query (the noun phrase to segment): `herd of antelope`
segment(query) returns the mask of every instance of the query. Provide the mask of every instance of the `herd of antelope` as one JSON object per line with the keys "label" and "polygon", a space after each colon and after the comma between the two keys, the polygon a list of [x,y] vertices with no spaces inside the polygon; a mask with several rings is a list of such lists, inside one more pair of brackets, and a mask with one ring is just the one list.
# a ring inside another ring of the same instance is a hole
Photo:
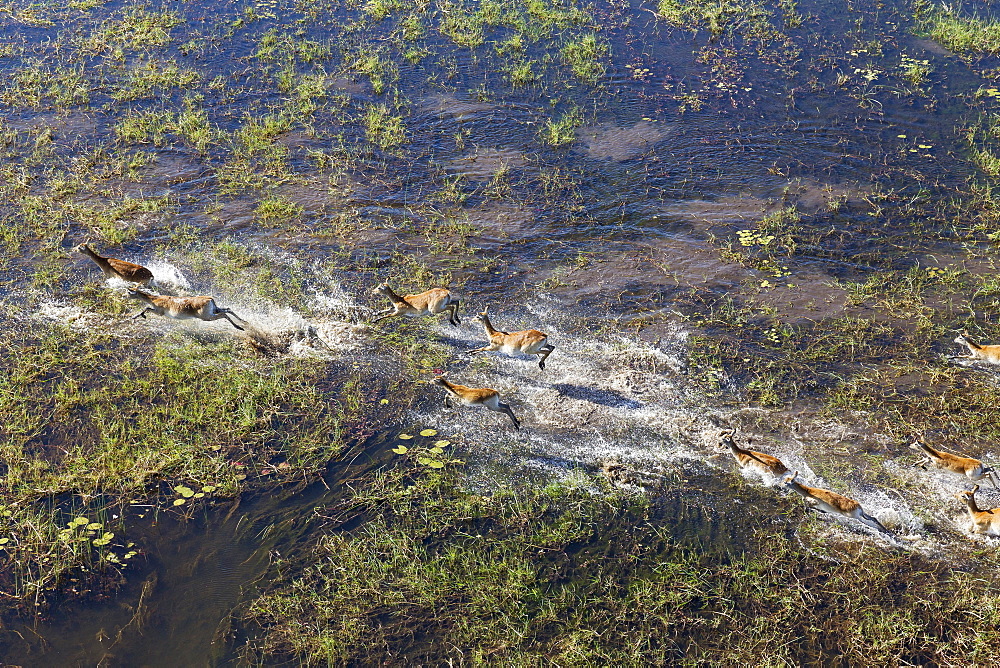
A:
{"label": "herd of antelope", "polygon": [[[747,439],[747,448],[742,448],[736,442],[732,432],[723,432],[719,445],[729,449],[740,468],[761,475],[765,482],[777,481],[803,497],[807,505],[814,510],[859,520],[890,536],[891,532],[876,519],[867,513],[858,501],[826,489],[806,485],[798,480],[798,471],[791,472],[787,466],[775,456],[750,449],[751,441]],[[918,465],[926,471],[928,466],[960,476],[964,476],[971,481],[988,480],[993,488],[997,489],[996,479],[997,475],[993,468],[985,466],[980,460],[962,456],[930,446],[921,438],[917,438],[909,447],[924,454],[924,458]],[[974,533],[1000,537],[1000,508],[982,510],[977,507],[973,494],[979,489],[978,483],[970,490],[962,492],[956,496],[967,504],[971,521],[970,530]]]}
{"label": "herd of antelope", "polygon": [[[154,276],[147,267],[124,260],[101,256],[84,242],[73,249],[88,257],[110,278],[118,278],[133,285],[128,288],[128,296],[146,305],[131,318],[145,317],[149,312],[177,319],[199,319],[205,321],[225,319],[237,329],[243,331],[247,322],[228,309],[219,307],[212,297],[156,295],[143,288],[154,284]],[[374,294],[388,298],[393,305],[377,314],[372,323],[396,316],[415,317],[434,315],[447,312],[452,325],[460,325],[459,312],[460,303],[446,288],[434,288],[418,294],[399,295],[386,283],[375,288]],[[534,329],[512,332],[495,329],[489,317],[487,307],[476,317],[483,323],[489,342],[486,346],[469,351],[470,354],[492,351],[499,351],[508,355],[539,355],[538,365],[544,371],[545,361],[554,349],[554,345],[548,343],[546,334]],[[466,406],[483,406],[490,410],[508,415],[515,429],[520,429],[520,422],[508,404],[501,402],[499,392],[491,388],[474,388],[447,380],[446,373],[435,377],[432,382],[445,390],[445,405],[451,407],[451,400]]]}
{"label": "herd of antelope", "polygon": [[[106,276],[119,278],[134,285],[128,289],[128,296],[146,305],[133,318],[143,317],[150,312],[177,319],[226,320],[241,332],[246,322],[227,308],[220,308],[210,296],[179,297],[153,294],[146,289],[155,281],[152,272],[144,266],[115,258],[101,256],[85,242],[73,249],[93,260]],[[798,471],[792,472],[778,457],[750,449],[750,439],[744,449],[735,442],[733,431],[721,434],[720,446],[729,449],[740,468],[760,474],[766,482],[778,482],[803,497],[808,507],[817,511],[859,520],[887,535],[893,535],[881,522],[867,513],[858,501],[829,490],[810,486],[798,480]],[[451,325],[459,325],[459,301],[446,288],[434,288],[418,294],[399,295],[386,283],[375,288],[374,295],[387,297],[393,305],[377,314],[372,323],[396,316],[415,317],[436,315],[447,312]],[[497,351],[510,355],[537,355],[539,368],[545,370],[545,361],[554,349],[546,334],[535,329],[507,332],[495,329],[485,308],[477,317],[483,324],[489,343],[483,347],[470,350],[468,354]],[[909,446],[924,456],[919,465],[924,470],[930,467],[962,476],[971,481],[987,480],[997,490],[997,473],[979,460],[932,447],[920,437]],[[430,382],[445,389],[444,403],[450,408],[452,400],[462,405],[472,406],[481,405],[492,411],[507,414],[516,430],[520,428],[520,422],[508,404],[501,402],[499,392],[491,388],[476,388],[451,382],[443,372]],[[979,509],[975,500],[978,484],[954,496],[967,505],[970,522],[970,530],[974,533],[1000,537],[1000,507],[987,510]],[[967,347],[969,355],[953,358],[1000,364],[1000,345],[980,345],[963,332],[954,341]]]}

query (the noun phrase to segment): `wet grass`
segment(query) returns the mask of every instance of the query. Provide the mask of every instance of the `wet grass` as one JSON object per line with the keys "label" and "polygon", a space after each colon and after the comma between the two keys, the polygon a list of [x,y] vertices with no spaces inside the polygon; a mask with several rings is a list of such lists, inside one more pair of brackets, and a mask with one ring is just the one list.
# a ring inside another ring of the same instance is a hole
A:
{"label": "wet grass", "polygon": [[939,430],[955,438],[992,441],[1000,437],[995,425],[996,387],[990,372],[959,367],[946,358],[960,352],[951,342],[955,331],[968,328],[988,338],[995,336],[991,327],[984,328],[969,315],[989,305],[991,286],[954,268],[914,267],[906,271],[881,271],[860,282],[843,282],[837,285],[845,291],[846,314],[813,322],[790,322],[772,307],[761,307],[754,297],[722,297],[705,304],[697,297],[688,305],[700,314],[689,317],[707,333],[692,339],[690,361],[695,378],[722,400],[739,397],[764,405],[778,407],[797,403],[824,405],[832,416],[844,410],[864,412],[870,420],[901,437],[914,431]]}
{"label": "wet grass", "polygon": [[[902,55],[867,24],[871,8],[849,9],[850,33],[813,60],[802,59],[816,32],[801,40],[792,33],[820,22],[800,3],[660,1],[657,43],[675,43],[691,60],[675,62],[634,46],[654,38],[628,31],[619,5],[532,1],[434,2],[412,8],[395,0],[300,6],[287,17],[262,5],[213,6],[214,19],[203,23],[196,12],[72,3],[9,8],[6,16],[38,31],[0,46],[7,78],[0,93],[9,110],[0,126],[0,274],[32,308],[48,296],[118,319],[127,311],[122,299],[97,287],[75,288],[62,266],[68,245],[89,236],[149,258],[155,251],[198,276],[199,285],[311,314],[318,274],[361,287],[388,279],[401,292],[465,283],[505,298],[524,294],[490,276],[517,265],[528,287],[557,293],[577,286],[578,249],[562,247],[602,225],[602,234],[625,235],[634,202],[699,198],[714,190],[692,169],[690,183],[650,144],[642,158],[596,166],[576,132],[583,125],[633,126],[640,119],[698,127],[710,111],[715,119],[749,108],[756,119],[760,80],[776,91],[780,118],[808,106],[850,105],[843,118],[857,118],[890,102],[885,93],[928,96],[950,70],[931,56]],[[254,611],[266,631],[251,653],[288,652],[311,661],[367,656],[374,661],[454,659],[448,640],[484,662],[675,662],[683,651],[695,662],[759,661],[763,637],[774,649],[774,661],[818,661],[832,647],[843,647],[852,661],[946,662],[975,643],[959,622],[975,601],[945,592],[954,577],[934,568],[927,591],[918,562],[891,556],[850,561],[872,583],[871,597],[846,601],[849,574],[787,547],[775,547],[769,533],[750,555],[711,565],[670,543],[648,518],[649,504],[621,498],[595,499],[566,488],[477,498],[452,479],[403,474],[372,483],[355,501],[374,520],[353,534],[334,534],[316,546],[320,563]],[[989,178],[1000,172],[988,86],[965,97],[984,115],[970,136],[970,158],[927,169],[911,153],[924,141],[867,154],[852,137],[862,129],[841,129],[845,162],[888,165],[819,215],[781,203],[773,213],[738,229],[711,229],[720,258],[753,274],[723,295],[716,289],[681,291],[686,322],[700,330],[690,341],[691,373],[720,403],[822,407],[827,415],[873,415],[872,421],[894,433],[929,428],[966,438],[999,439],[991,376],[942,363],[951,328],[999,340],[993,319],[1000,291],[988,275],[970,276],[952,265],[932,274],[921,261],[943,249],[981,260],[993,251],[999,207]],[[10,591],[44,598],[80,567],[103,569],[109,580],[132,547],[105,517],[65,532],[80,511],[93,519],[127,497],[151,498],[173,513],[206,502],[173,493],[180,482],[195,496],[268,486],[253,470],[308,476],[337,455],[344,423],[365,404],[358,376],[332,383],[328,366],[280,358],[265,361],[235,341],[42,327],[5,341],[4,554],[19,564]],[[402,367],[392,408],[405,405],[414,380],[446,366],[454,353],[424,323],[390,320],[371,329],[371,344]],[[847,294],[848,312],[810,322],[782,317],[764,298],[800,273],[824,265],[836,290]],[[921,25],[933,38],[966,53],[991,53],[989,24],[942,10]],[[529,211],[531,232],[507,244],[481,241],[482,206],[496,201]],[[506,132],[523,165],[504,163],[480,182],[450,169]],[[830,616],[822,633],[808,626],[802,605],[852,612],[860,620],[851,628]],[[883,563],[902,569],[918,590],[913,599],[887,597]],[[606,82],[608,71],[648,85],[620,109],[621,91]],[[940,173],[977,164],[986,183],[942,184]],[[777,165],[748,179],[771,180],[808,165]],[[912,616],[921,604],[941,615],[938,629]],[[719,132],[728,148],[744,134],[737,121]],[[246,238],[259,234],[288,259],[278,260]],[[250,230],[231,234],[229,211],[239,211]],[[620,553],[596,528],[610,526],[622,538]],[[298,197],[295,187],[320,183],[318,196]],[[937,649],[923,650],[901,636],[923,637]],[[361,589],[377,572],[387,586]],[[749,619],[748,636],[730,618]]]}
{"label": "wet grass", "polygon": [[[319,361],[265,361],[249,353],[237,339],[203,340],[174,336],[161,341],[145,333],[101,333],[36,322],[29,335],[14,332],[2,342],[0,395],[3,399],[0,493],[5,508],[0,523],[4,567],[1,588],[14,600],[30,598],[38,604],[64,584],[66,575],[84,568],[105,575],[116,570],[128,544],[120,533],[111,544],[97,544],[63,528],[75,512],[108,518],[119,503],[135,497],[156,499],[162,484],[182,482],[197,492],[207,486],[213,494],[233,495],[267,471],[271,480],[320,470],[345,447],[344,425],[361,419],[362,405],[371,401],[360,385]],[[121,316],[128,305],[97,291],[77,295],[108,316]],[[163,511],[188,509],[171,497],[163,503]]]}
{"label": "wet grass", "polygon": [[[299,564],[281,564],[289,583],[252,602],[244,616],[252,637],[241,652],[252,663],[279,657],[301,664],[495,662],[508,664],[751,665],[808,664],[829,659],[832,647],[849,664],[885,663],[986,665],[992,660],[996,607],[988,573],[953,571],[912,556],[850,546],[831,561],[803,550],[769,520],[722,508],[707,511],[687,535],[673,536],[663,521],[677,499],[624,496],[607,489],[597,497],[586,489],[589,481],[481,495],[464,490],[454,466],[431,470],[414,460],[364,483],[344,506],[331,510],[331,525]],[[726,525],[736,520],[748,537],[740,551],[692,545],[708,524]],[[795,514],[781,501],[779,523],[793,520]]]}
{"label": "wet grass", "polygon": [[993,19],[964,13],[961,8],[943,4],[939,5],[923,0],[914,3],[916,27],[919,34],[934,40],[950,50],[962,55],[972,56],[981,55],[1000,55],[1000,22]]}

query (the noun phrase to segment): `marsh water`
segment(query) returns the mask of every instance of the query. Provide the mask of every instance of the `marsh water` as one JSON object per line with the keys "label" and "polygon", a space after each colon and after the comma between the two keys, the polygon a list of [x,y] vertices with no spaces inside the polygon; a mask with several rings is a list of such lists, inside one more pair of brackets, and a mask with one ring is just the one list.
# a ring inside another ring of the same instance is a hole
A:
{"label": "marsh water", "polygon": [[[872,467],[908,482],[915,476],[906,458],[880,456],[896,443],[892,434],[870,433],[864,420],[846,413],[816,415],[807,400],[775,409],[705,394],[689,361],[689,339],[701,331],[699,307],[729,297],[754,303],[773,326],[864,316],[844,284],[863,281],[875,270],[956,266],[971,273],[993,271],[988,253],[969,260],[963,237],[924,214],[956,196],[979,174],[965,130],[998,106],[996,58],[965,59],[916,34],[910,4],[808,0],[764,4],[728,15],[719,35],[707,26],[672,27],[646,2],[436,3],[412,9],[403,3],[282,2],[8,4],[2,14],[3,106],[0,115],[8,164],[35,176],[18,199],[0,202],[6,225],[32,230],[20,242],[21,254],[0,267],[9,327],[30,328],[38,320],[112,329],[119,322],[77,300],[76,284],[103,281],[96,268],[68,252],[81,239],[93,237],[116,255],[147,264],[167,291],[212,295],[248,320],[262,337],[292,340],[280,355],[321,357],[369,367],[389,382],[393,364],[372,358],[365,321],[384,306],[371,290],[384,279],[401,291],[422,291],[425,282],[453,282],[466,318],[459,327],[428,320],[427,329],[455,351],[448,372],[478,387],[494,387],[508,398],[525,427],[516,433],[490,411],[447,411],[428,389],[403,420],[382,426],[333,465],[322,480],[214,503],[190,515],[124,510],[122,522],[142,557],[126,571],[126,585],[101,601],[66,601],[39,619],[11,621],[0,634],[3,661],[18,665],[214,665],[232,661],[230,613],[256,591],[270,564],[307,538],[308,517],[343,494],[343,481],[389,461],[399,433],[428,427],[459,444],[469,461],[469,486],[480,488],[572,480],[611,461],[633,473],[629,484],[655,486],[657,476],[678,471],[710,491],[710,479],[731,468],[716,446],[721,427],[740,426],[814,483],[847,489],[904,540],[884,541],[862,527],[829,524],[840,540],[880,541],[888,548],[965,556],[953,483],[937,477],[928,496],[874,484],[866,471]],[[483,331],[471,316],[488,303],[498,328],[542,328],[556,347],[543,372],[533,360],[461,353],[483,344]],[[740,262],[741,229],[793,207],[798,234],[804,240],[789,256],[770,263]],[[725,494],[692,489],[672,520],[689,539],[734,546],[709,519]],[[193,336],[237,336],[225,321],[209,324],[147,319],[141,327]],[[47,219],[44,201],[75,202]],[[249,286],[228,279],[253,270],[259,280]],[[722,392],[738,385],[738,374],[718,377]],[[58,255],[63,278],[42,271]],[[989,3],[964,6],[989,15]],[[192,126],[209,129],[202,144]],[[951,529],[927,531],[928,520]]]}

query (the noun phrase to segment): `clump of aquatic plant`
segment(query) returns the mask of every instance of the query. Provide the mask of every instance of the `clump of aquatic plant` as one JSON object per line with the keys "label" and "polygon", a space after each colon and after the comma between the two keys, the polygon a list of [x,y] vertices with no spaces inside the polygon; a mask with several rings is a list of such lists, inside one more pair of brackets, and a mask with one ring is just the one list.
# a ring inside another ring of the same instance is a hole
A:
{"label": "clump of aquatic plant", "polygon": [[271,197],[263,200],[258,204],[255,210],[255,217],[264,227],[274,227],[290,224],[298,219],[304,211],[302,207],[283,197]]}
{"label": "clump of aquatic plant", "polygon": [[369,106],[364,116],[364,122],[366,134],[370,142],[385,150],[399,146],[405,142],[406,136],[406,130],[401,116],[393,114],[385,104],[376,104]]}
{"label": "clump of aquatic plant", "polygon": [[604,74],[605,68],[600,59],[608,52],[608,45],[598,39],[596,33],[588,33],[568,43],[561,49],[561,55],[577,77],[587,82],[594,83]]}
{"label": "clump of aquatic plant", "polygon": [[913,85],[918,86],[927,82],[929,74],[932,70],[928,59],[919,59],[904,54],[901,58],[900,68],[903,78]]}
{"label": "clump of aquatic plant", "polygon": [[770,13],[755,2],[741,2],[737,0],[659,0],[657,7],[657,15],[672,26],[690,28],[706,28],[712,35],[719,36],[738,22],[758,22],[766,20]]}
{"label": "clump of aquatic plant", "polygon": [[[698,530],[670,528],[681,518],[670,516],[671,503],[683,503],[688,511],[725,526],[736,519],[726,504],[695,511],[698,496],[650,498],[617,494],[599,480],[477,493],[463,488],[457,467],[430,468],[413,461],[356,483],[354,496],[326,513],[337,527],[363,516],[356,529],[322,532],[304,559],[282,563],[286,580],[251,603],[244,619],[258,630],[241,650],[249,664],[279,657],[312,666],[351,661],[379,664],[403,653],[414,662],[436,664],[471,659],[519,666],[537,661],[668,665],[688,661],[717,665],[799,663],[809,656],[824,656],[831,641],[850,662],[988,662],[992,650],[981,634],[1000,640],[993,575],[953,571],[912,554],[858,547],[834,560],[818,556],[809,530],[798,532],[807,549],[787,537],[784,527],[793,504],[742,487],[762,513],[736,522],[748,531],[737,550],[714,549],[709,540],[693,550],[683,536],[706,540]],[[968,614],[986,615],[990,622],[982,627],[967,624]],[[864,633],[840,622],[846,618],[864,623]],[[358,587],[359,581],[378,581],[381,587]]]}
{"label": "clump of aquatic plant", "polygon": [[576,130],[583,122],[582,111],[578,108],[574,107],[563,113],[557,117],[548,119],[541,129],[541,138],[544,143],[554,148],[562,147],[571,143],[576,140]]}

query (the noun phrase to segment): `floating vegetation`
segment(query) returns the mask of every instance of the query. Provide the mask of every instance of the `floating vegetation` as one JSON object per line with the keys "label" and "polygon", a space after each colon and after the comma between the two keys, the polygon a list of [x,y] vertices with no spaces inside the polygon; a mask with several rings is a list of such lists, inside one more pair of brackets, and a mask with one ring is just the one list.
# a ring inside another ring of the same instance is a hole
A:
{"label": "floating vegetation", "polygon": [[[321,531],[288,580],[257,598],[247,609],[245,622],[263,630],[241,647],[244,662],[258,663],[279,657],[318,665],[350,662],[382,664],[401,651],[417,663],[439,664],[474,655],[507,665],[525,665],[544,655],[557,664],[578,663],[581,657],[601,664],[669,665],[686,661],[727,664],[800,663],[808,656],[827,656],[827,643],[834,642],[839,656],[856,663],[888,662],[905,653],[913,662],[988,663],[1000,615],[985,603],[993,597],[980,575],[950,571],[915,554],[858,546],[841,562],[797,548],[784,532],[793,504],[759,495],[750,502],[763,511],[750,517],[724,508],[722,518],[696,504],[705,491],[687,498],[676,491],[655,502],[642,496],[596,495],[587,487],[555,484],[542,488],[503,489],[485,496],[467,491],[451,468],[398,468],[365,481],[362,491],[332,510],[334,523],[362,511],[371,519],[352,532]],[[750,524],[737,552],[712,547],[712,533],[702,522],[709,517],[721,523]],[[871,623],[863,634],[832,621],[875,614],[913,620],[904,625]],[[914,628],[932,639],[912,650]],[[968,614],[985,615],[983,628],[967,625]],[[374,576],[384,587],[357,587],[356,582]],[[808,615],[794,613],[807,598],[815,603]],[[705,626],[705,614],[722,622]],[[815,539],[800,529],[798,541]],[[935,624],[925,624],[927,610],[933,613]]]}
{"label": "floating vegetation", "polygon": [[901,58],[900,66],[903,78],[913,85],[918,86],[927,82],[932,69],[930,65],[930,61],[926,59],[919,59],[903,54]]}
{"label": "floating vegetation", "polygon": [[[467,331],[409,322],[367,332],[370,287],[380,283],[453,286],[472,307],[489,295],[518,318],[561,333],[569,361],[595,339],[616,349],[612,369],[638,377],[592,393],[569,364],[536,386],[539,396],[596,429],[599,440],[631,446],[655,462],[659,441],[681,448],[711,435],[666,430],[656,439],[623,426],[629,411],[660,409],[653,386],[670,386],[676,411],[721,412],[740,422],[762,408],[759,431],[786,428],[768,407],[845,430],[832,458],[814,464],[837,483],[916,485],[882,463],[887,442],[917,428],[973,444],[998,439],[997,396],[991,377],[941,362],[956,328],[995,341],[999,290],[992,268],[1000,221],[993,19],[948,6],[903,4],[658,0],[655,19],[635,6],[555,0],[436,0],[413,6],[393,0],[340,3],[178,3],[166,8],[82,0],[6,6],[0,94],[0,270],[8,336],[0,345],[0,591],[32,612],[103,581],[111,591],[140,549],[123,541],[122,504],[135,501],[134,521],[214,514],[200,499],[272,490],[366,458],[341,457],[352,442],[411,419],[414,379],[458,365],[474,375],[510,373],[492,360],[455,356]],[[421,662],[627,664],[818,663],[834,645],[853,663],[975,663],[978,639],[966,634],[969,610],[995,610],[994,598],[955,599],[951,587],[974,576],[939,571],[916,558],[857,552],[824,563],[808,552],[779,548],[782,530],[761,547],[748,538],[704,565],[704,546],[676,547],[658,499],[625,499],[585,472],[594,466],[570,431],[528,418],[536,435],[523,442],[471,427],[459,441],[509,477],[520,457],[534,466],[523,478],[563,483],[510,491],[477,468],[469,485],[462,452],[429,428],[400,436],[373,459],[396,482],[360,482],[338,530],[311,533],[280,521],[260,536],[282,533],[260,607],[264,626],[230,636],[295,655],[288,663]],[[90,236],[176,280],[168,289],[244,302],[256,335],[125,320],[134,311],[118,286],[98,282],[66,259],[69,247]],[[858,633],[798,615],[803,599],[862,620]],[[963,56],[934,52],[906,35],[914,28]],[[292,564],[306,534],[316,543],[312,564]],[[140,625],[153,601],[121,600]],[[345,589],[373,572],[387,587]],[[320,356],[297,355],[321,337],[331,345]],[[806,525],[798,530],[807,551],[821,552]],[[959,561],[989,567],[994,561],[977,553]],[[775,656],[760,657],[761,638],[772,638]],[[622,415],[599,422],[606,403]],[[128,652],[108,627],[118,658]],[[779,502],[770,518],[794,512]],[[952,532],[940,523],[929,541]]]}

